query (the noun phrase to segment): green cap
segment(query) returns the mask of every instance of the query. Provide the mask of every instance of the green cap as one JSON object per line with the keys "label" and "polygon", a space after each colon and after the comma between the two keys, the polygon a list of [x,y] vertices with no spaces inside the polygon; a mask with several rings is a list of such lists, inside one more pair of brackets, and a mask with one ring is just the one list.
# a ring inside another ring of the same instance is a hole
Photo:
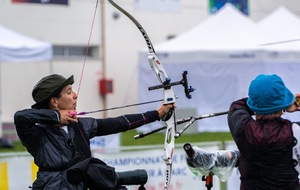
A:
{"label": "green cap", "polygon": [[30,107],[34,108],[39,109],[43,107],[51,98],[61,92],[62,89],[66,86],[74,83],[74,79],[73,75],[67,79],[64,77],[60,75],[56,74],[52,74],[43,78],[39,81],[37,83],[33,88],[32,95],[33,99],[36,103]]}

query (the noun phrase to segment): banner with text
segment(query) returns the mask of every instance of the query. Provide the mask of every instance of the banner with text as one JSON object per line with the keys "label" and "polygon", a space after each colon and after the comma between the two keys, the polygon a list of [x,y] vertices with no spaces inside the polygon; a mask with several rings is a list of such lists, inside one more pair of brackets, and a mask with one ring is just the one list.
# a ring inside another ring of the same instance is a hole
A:
{"label": "banner with text", "polygon": [[[145,186],[147,190],[162,190],[165,182],[166,167],[163,158],[163,147],[160,148],[155,148],[150,150],[144,149],[141,151],[134,150],[121,152],[99,153],[94,153],[94,157],[101,159],[109,165],[115,167],[116,172],[131,171],[131,170],[142,169],[146,170],[148,176],[148,180]],[[37,166],[33,163],[33,158],[28,153],[24,152],[23,154],[12,154],[9,156],[3,156],[3,153],[0,153],[0,190],[13,190],[26,189],[31,186],[36,177],[36,173],[38,170]],[[186,162],[186,154],[182,148],[176,148],[173,158],[172,175],[171,180],[170,189],[175,190],[202,189],[206,189],[205,182],[200,177],[196,177],[188,168]],[[219,141],[205,146],[200,145],[200,147],[208,151],[215,151],[220,149],[221,144]],[[219,179],[214,176],[213,181],[213,190],[221,190],[221,183]],[[128,190],[137,190],[139,186],[126,186]]]}
{"label": "banner with text", "polygon": [[55,4],[68,5],[68,0],[12,0],[12,3],[32,3],[47,4]]}
{"label": "banner with text", "polygon": [[[117,172],[128,171],[138,169],[146,169],[148,176],[148,180],[145,186],[146,190],[159,190],[163,189],[165,181],[166,171],[166,166],[163,159],[163,150],[158,150],[137,151],[124,152],[117,154],[95,154],[94,156],[102,160],[111,166],[115,167]],[[187,166],[186,161],[186,154],[183,149],[177,148],[174,152],[172,170],[170,189],[175,190],[202,189],[206,189],[205,185],[205,181],[202,181],[202,178],[197,177],[191,172]],[[221,183],[219,179],[214,176],[213,182],[213,186],[214,190],[221,190]],[[208,151],[215,151],[220,149],[220,147],[217,143],[216,145],[211,145],[207,147],[202,148]],[[130,190],[137,190],[137,186],[128,186],[127,188]]]}

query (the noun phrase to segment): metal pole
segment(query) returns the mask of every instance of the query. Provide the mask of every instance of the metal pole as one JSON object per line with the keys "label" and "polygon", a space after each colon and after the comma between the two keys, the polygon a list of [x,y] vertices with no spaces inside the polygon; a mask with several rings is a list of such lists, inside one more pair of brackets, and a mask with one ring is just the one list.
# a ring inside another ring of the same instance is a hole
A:
{"label": "metal pole", "polygon": [[[100,53],[102,65],[102,78],[105,79],[106,79],[106,42],[105,44],[106,40],[105,23],[105,1],[103,0],[101,0],[100,12],[101,14],[101,25],[100,23],[101,29],[101,49]],[[107,95],[105,94],[102,95],[103,108],[104,110],[107,109]],[[103,117],[106,118],[107,116],[107,111],[104,111],[103,113]]]}
{"label": "metal pole", "polygon": [[1,69],[2,65],[2,62],[0,58],[0,140],[3,136],[3,130],[2,119],[3,111],[2,107],[3,109],[2,102],[3,97],[2,94],[2,81],[3,81],[1,76],[3,76],[2,71],[2,67]]}

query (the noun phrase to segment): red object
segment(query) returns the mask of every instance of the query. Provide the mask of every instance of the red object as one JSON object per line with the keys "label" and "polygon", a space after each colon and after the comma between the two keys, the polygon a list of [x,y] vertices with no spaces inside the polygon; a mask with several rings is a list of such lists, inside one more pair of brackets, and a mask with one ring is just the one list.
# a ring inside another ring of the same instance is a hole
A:
{"label": "red object", "polygon": [[106,79],[102,79],[100,80],[99,81],[99,91],[100,95],[105,95],[109,93],[112,93],[113,91],[113,81],[111,80]]}
{"label": "red object", "polygon": [[206,176],[206,180],[205,185],[207,188],[208,189],[210,190],[213,186],[213,178],[212,174],[208,174],[210,175]]}
{"label": "red object", "polygon": [[213,186],[213,175],[211,172],[208,176],[204,176],[203,174],[202,179],[202,181],[205,181],[205,185],[207,188],[207,190],[211,190]]}

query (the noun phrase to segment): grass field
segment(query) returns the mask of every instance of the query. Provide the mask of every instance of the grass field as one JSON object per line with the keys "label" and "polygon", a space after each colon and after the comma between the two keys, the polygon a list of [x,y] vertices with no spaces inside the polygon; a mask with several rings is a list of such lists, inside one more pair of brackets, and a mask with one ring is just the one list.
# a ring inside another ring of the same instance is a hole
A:
{"label": "grass field", "polygon": [[[206,133],[201,133],[187,134],[183,133],[180,137],[176,139],[176,143],[197,142],[221,141],[224,142],[224,141],[233,140],[231,134],[228,132],[218,132],[212,133],[204,132]],[[122,134],[122,139],[121,141],[123,146],[145,145],[159,144],[163,144],[165,136],[165,132],[160,132],[153,134],[150,135],[140,139],[134,140],[134,136],[139,133],[133,130],[132,131],[128,131]]]}
{"label": "grass field", "polygon": [[[145,137],[140,139],[134,139],[134,136],[138,134],[139,133],[135,130],[131,130],[121,134],[121,146],[129,146],[150,145],[156,145],[163,144],[165,136],[164,132],[158,132]],[[223,142],[232,140],[231,134],[228,132],[220,132],[210,133],[206,132],[204,133],[184,134],[175,140],[175,143],[200,142],[219,141]],[[13,142],[14,148],[10,149],[0,148],[0,152],[15,152],[26,151],[26,150],[19,141]]]}

